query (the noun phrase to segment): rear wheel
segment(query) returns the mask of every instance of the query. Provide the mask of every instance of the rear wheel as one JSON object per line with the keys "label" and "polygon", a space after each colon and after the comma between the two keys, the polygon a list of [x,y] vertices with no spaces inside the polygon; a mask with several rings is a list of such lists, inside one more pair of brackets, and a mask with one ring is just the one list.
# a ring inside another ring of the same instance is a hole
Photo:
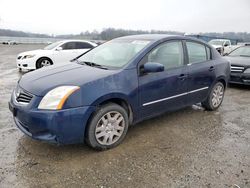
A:
{"label": "rear wheel", "polygon": [[122,107],[116,104],[112,103],[103,106],[95,113],[90,122],[86,133],[86,141],[89,146],[95,149],[99,150],[103,150],[112,148],[118,145],[122,142],[126,135],[128,128],[128,116],[126,110]]}
{"label": "rear wheel", "polygon": [[48,58],[40,58],[37,62],[37,68],[40,68],[52,65],[53,64],[51,60]]}
{"label": "rear wheel", "polygon": [[206,101],[202,102],[202,106],[206,109],[211,111],[215,110],[219,108],[223,100],[224,96],[225,88],[223,84],[224,83],[218,82],[213,86],[213,87],[209,94],[208,99],[207,97]]}

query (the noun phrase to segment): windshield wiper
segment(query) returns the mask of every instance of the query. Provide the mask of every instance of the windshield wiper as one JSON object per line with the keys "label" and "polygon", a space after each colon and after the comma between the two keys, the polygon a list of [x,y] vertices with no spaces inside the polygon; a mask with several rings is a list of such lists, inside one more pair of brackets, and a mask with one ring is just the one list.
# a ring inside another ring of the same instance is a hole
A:
{"label": "windshield wiper", "polygon": [[94,62],[81,61],[81,62],[78,61],[77,63],[90,66],[93,67],[99,68],[107,70],[108,68],[102,65],[94,63]]}

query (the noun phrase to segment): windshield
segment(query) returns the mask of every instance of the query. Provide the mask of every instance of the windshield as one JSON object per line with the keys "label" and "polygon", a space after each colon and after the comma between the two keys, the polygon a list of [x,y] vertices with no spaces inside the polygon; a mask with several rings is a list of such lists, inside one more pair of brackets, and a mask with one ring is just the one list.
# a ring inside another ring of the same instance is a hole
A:
{"label": "windshield", "polygon": [[229,56],[245,56],[250,57],[250,46],[244,46],[240,47],[236,49],[229,54]]}
{"label": "windshield", "polygon": [[225,41],[219,40],[212,40],[208,42],[210,43],[208,44],[214,45],[218,45],[222,46],[224,42]]}
{"label": "windshield", "polygon": [[60,41],[53,43],[45,47],[44,50],[51,50],[57,46],[62,42]]}
{"label": "windshield", "polygon": [[103,66],[108,67],[119,68],[125,65],[140,51],[151,41],[145,40],[112,40],[97,47],[82,56],[78,59],[78,62],[89,62]]}

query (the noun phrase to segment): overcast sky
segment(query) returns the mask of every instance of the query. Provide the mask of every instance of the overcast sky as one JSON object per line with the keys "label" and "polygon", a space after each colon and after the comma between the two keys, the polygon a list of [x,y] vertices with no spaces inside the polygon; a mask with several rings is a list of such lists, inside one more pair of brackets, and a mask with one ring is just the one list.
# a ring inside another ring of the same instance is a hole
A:
{"label": "overcast sky", "polygon": [[5,28],[33,32],[51,34],[63,34],[72,33],[76,34],[83,31],[96,29],[100,31],[104,28],[112,27],[116,28],[150,30],[168,30],[185,32],[189,33],[208,32],[225,32],[229,31],[240,32],[250,32],[250,0],[147,0],[87,0],[22,0],[0,0],[0,28]]}

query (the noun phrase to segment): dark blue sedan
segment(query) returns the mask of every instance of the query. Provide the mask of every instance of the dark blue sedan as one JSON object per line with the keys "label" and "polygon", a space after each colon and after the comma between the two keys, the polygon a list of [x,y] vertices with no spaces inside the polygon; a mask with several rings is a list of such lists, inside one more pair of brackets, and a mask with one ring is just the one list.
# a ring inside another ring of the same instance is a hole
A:
{"label": "dark blue sedan", "polygon": [[54,143],[67,144],[86,142],[90,146],[96,149],[108,149],[116,146],[121,143],[125,136],[129,126],[143,120],[154,117],[163,113],[179,109],[199,102],[206,110],[216,110],[222,103],[230,72],[230,67],[228,61],[222,58],[214,48],[207,44],[198,40],[181,36],[155,35],[137,35],[118,38],[101,45],[64,65],[47,67],[24,75],[19,81],[9,103],[9,107],[13,114],[14,120],[19,129],[27,135],[35,139]]}

